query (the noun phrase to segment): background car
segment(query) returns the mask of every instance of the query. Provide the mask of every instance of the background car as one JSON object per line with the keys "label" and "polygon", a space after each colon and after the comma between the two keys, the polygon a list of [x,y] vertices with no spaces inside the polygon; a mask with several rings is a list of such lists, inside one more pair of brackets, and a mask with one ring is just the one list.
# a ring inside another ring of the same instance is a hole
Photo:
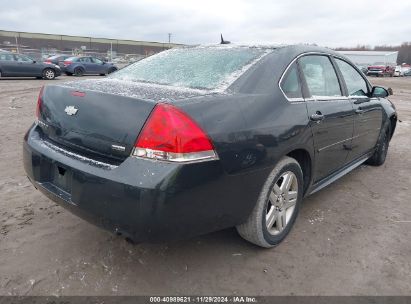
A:
{"label": "background car", "polygon": [[49,57],[43,62],[48,63],[59,65],[61,69],[62,68],[64,67],[64,60],[65,60],[70,57],[73,57],[70,55],[56,55]]}
{"label": "background car", "polygon": [[368,66],[364,65],[357,65],[358,69],[362,70],[360,71],[363,72],[366,76],[368,71]]}
{"label": "background car", "polygon": [[411,69],[407,70],[409,71],[404,72],[404,76],[411,76]]}
{"label": "background car", "polygon": [[80,57],[70,57],[64,60],[64,71],[67,75],[71,75],[80,76],[87,74],[91,74],[106,75],[116,71],[118,68],[112,63],[106,62],[98,58],[89,56],[84,56]]}
{"label": "background car", "polygon": [[0,77],[32,77],[43,78],[49,80],[51,80],[61,75],[61,70],[59,66],[53,64],[38,62],[29,57],[25,55],[8,52],[0,52]]}
{"label": "background car", "polygon": [[392,77],[394,74],[395,68],[391,66],[379,65],[375,65],[374,66],[370,66],[369,65],[367,74],[368,76],[372,76],[381,77],[388,76]]}

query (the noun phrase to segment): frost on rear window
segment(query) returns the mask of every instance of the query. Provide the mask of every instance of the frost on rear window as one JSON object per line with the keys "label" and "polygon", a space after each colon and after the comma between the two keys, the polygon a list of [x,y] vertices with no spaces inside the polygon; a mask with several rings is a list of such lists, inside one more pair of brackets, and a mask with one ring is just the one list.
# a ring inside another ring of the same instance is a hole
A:
{"label": "frost on rear window", "polygon": [[212,90],[228,86],[244,72],[250,66],[263,56],[268,51],[260,48],[240,47],[219,47],[189,47],[169,50],[147,58],[129,66],[119,71],[111,76],[113,78],[123,80],[181,87],[196,89],[203,89]]}

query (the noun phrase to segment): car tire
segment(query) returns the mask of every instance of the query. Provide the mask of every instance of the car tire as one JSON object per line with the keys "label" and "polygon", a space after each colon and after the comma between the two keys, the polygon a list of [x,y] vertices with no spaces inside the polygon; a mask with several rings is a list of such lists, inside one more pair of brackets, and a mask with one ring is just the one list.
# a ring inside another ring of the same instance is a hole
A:
{"label": "car tire", "polygon": [[107,74],[98,74],[101,76],[105,76]]}
{"label": "car tire", "polygon": [[74,69],[74,75],[78,77],[80,77],[84,75],[84,69],[80,67],[78,67]]}
{"label": "car tire", "polygon": [[42,77],[47,80],[51,80],[55,79],[56,75],[55,76],[55,71],[53,69],[47,68],[43,70]]}
{"label": "car tire", "polygon": [[118,70],[115,68],[110,68],[108,72],[108,74],[110,74]]}
{"label": "car tire", "polygon": [[391,131],[391,130],[390,126],[387,126],[381,134],[376,146],[375,152],[374,153],[365,163],[373,166],[380,166],[384,164],[388,150]]}
{"label": "car tire", "polygon": [[254,244],[266,248],[270,248],[279,244],[289,233],[293,225],[298,214],[303,195],[303,176],[301,168],[299,164],[295,159],[288,157],[283,157],[271,172],[268,177],[262,189],[254,208],[245,223],[235,226],[241,237]]}

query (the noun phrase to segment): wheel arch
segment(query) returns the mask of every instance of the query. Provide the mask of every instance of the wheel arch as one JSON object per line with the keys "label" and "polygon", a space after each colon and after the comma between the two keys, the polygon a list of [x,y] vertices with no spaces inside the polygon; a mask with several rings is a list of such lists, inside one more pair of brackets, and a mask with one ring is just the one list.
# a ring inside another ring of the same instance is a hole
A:
{"label": "wheel arch", "polygon": [[310,154],[307,150],[301,148],[290,151],[285,155],[295,159],[299,164],[301,168],[303,175],[303,180],[304,184],[303,191],[304,189],[303,195],[305,195],[311,183],[313,167],[312,158]]}

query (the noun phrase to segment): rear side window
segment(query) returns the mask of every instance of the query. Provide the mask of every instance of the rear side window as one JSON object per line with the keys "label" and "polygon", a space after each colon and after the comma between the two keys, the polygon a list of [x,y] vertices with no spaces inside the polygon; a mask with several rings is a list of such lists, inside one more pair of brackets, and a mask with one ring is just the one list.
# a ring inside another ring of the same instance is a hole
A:
{"label": "rear side window", "polygon": [[203,47],[191,47],[177,48],[162,52],[144,59],[122,69],[110,77],[123,80],[173,86],[196,89],[216,89],[227,86],[237,79],[244,72],[246,68],[269,51],[260,48],[212,46],[205,46]]}
{"label": "rear side window", "polygon": [[97,64],[101,64],[104,62],[100,60],[101,59],[96,58],[92,58],[92,61]]}
{"label": "rear side window", "polygon": [[310,55],[299,58],[299,63],[306,81],[308,89],[312,97],[319,96],[325,96],[329,97],[334,96],[342,96],[341,89],[339,84],[338,79],[333,66],[330,60],[327,56],[317,55]]}
{"label": "rear side window", "polygon": [[341,72],[346,84],[348,91],[349,95],[358,96],[367,96],[368,91],[368,87],[366,82],[363,78],[358,71],[349,64],[341,59],[335,58],[335,60]]}
{"label": "rear side window", "polygon": [[10,54],[0,54],[0,60],[3,61],[14,61],[14,56]]}
{"label": "rear side window", "polygon": [[283,78],[280,84],[280,86],[286,97],[290,98],[302,98],[301,84],[299,78],[297,64],[294,62],[289,68]]}

